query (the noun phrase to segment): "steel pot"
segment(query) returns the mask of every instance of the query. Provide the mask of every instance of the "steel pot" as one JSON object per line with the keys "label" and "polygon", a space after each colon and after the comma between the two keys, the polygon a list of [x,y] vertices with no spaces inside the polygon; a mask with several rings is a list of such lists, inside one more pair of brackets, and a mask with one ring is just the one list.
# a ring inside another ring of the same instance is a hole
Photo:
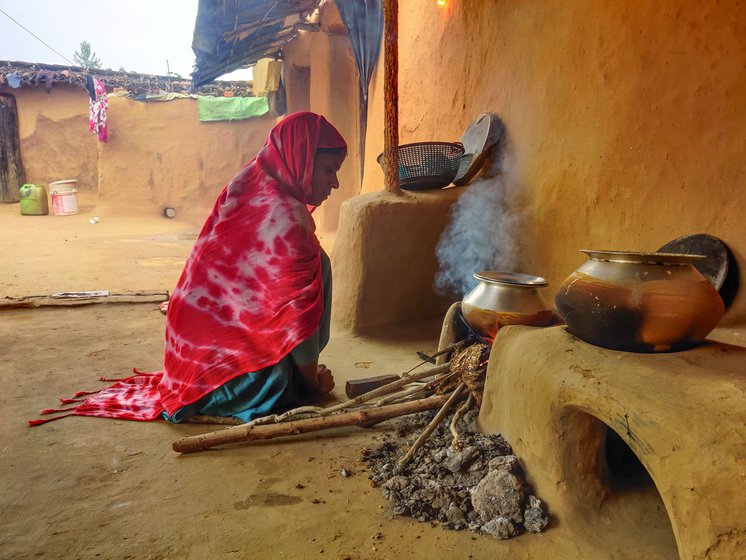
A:
{"label": "steel pot", "polygon": [[485,271],[474,274],[474,278],[479,281],[478,285],[465,295],[462,301],[461,309],[465,320],[482,335],[494,338],[499,326],[514,325],[547,326],[553,321],[553,312],[542,300],[539,290],[547,285],[547,280],[538,277],[515,273],[491,271]]}
{"label": "steel pot", "polygon": [[558,311],[571,333],[589,343],[608,348],[640,352],[659,352],[687,348],[703,340],[717,324],[724,313],[724,304],[717,292],[704,276],[693,267],[692,263],[705,257],[697,255],[582,250],[590,259],[569,276],[559,289],[555,299]]}

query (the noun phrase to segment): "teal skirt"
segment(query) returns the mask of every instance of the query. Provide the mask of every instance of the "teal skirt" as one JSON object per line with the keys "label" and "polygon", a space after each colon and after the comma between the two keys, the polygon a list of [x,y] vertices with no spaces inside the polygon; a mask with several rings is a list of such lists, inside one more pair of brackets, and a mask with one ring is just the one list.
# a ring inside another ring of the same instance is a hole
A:
{"label": "teal skirt", "polygon": [[202,415],[234,417],[247,422],[259,417],[289,409],[302,404],[303,394],[290,356],[286,356],[276,365],[254,372],[243,374],[229,381],[194,403],[183,407],[170,416],[164,411],[164,417],[171,422],[178,423],[198,414]]}

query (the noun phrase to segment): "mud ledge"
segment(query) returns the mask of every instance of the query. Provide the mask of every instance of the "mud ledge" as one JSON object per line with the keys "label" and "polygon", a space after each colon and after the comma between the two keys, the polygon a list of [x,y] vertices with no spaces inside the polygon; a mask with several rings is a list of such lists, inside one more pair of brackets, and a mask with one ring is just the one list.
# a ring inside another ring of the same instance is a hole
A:
{"label": "mud ledge", "polygon": [[433,290],[433,281],[437,266],[435,247],[442,231],[450,220],[449,209],[465,189],[451,188],[437,191],[408,192],[398,195],[385,192],[368,193],[349,199],[343,203],[332,258],[332,267],[335,273],[334,286],[333,320],[335,327],[363,334],[376,327],[425,321],[444,314],[450,302],[437,296]]}

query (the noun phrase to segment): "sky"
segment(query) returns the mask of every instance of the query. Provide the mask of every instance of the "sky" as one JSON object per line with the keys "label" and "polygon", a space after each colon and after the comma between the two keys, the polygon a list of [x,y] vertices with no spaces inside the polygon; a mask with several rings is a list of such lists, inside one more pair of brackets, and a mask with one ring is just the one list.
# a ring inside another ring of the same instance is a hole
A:
{"label": "sky", "polygon": [[[116,70],[122,67],[128,71],[165,75],[168,69],[188,78],[193,69],[194,57],[191,45],[197,10],[198,0],[110,0],[106,2],[87,0],[0,0],[0,10],[5,12],[69,60],[51,50],[0,12],[0,60],[7,60],[68,65],[84,39],[91,44],[92,50],[101,61],[101,67]],[[221,79],[250,79],[251,70],[241,70],[225,76]]]}

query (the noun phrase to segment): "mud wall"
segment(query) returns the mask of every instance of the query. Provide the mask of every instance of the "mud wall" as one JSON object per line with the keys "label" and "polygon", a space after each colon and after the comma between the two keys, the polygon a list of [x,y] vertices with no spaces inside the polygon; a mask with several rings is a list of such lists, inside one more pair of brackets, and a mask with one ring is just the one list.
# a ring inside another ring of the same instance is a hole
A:
{"label": "mud wall", "polygon": [[[585,260],[577,249],[655,250],[677,236],[705,232],[721,237],[735,252],[739,265],[746,271],[746,223],[743,219],[746,139],[746,4],[734,2],[587,0],[556,2],[468,2],[449,0],[447,9],[439,8],[434,0],[413,0],[399,3],[399,90],[401,142],[458,138],[475,116],[488,110],[500,114],[509,133],[509,158],[520,190],[515,211],[522,213],[522,271],[548,277],[552,289]],[[382,147],[382,67],[376,73],[368,129],[364,191],[379,190],[384,182],[375,160]],[[739,295],[725,321],[746,320],[746,296]]]}
{"label": "mud wall", "polygon": [[341,205],[347,199],[360,193],[360,157],[359,142],[358,77],[350,41],[334,4],[328,1],[320,8],[319,31],[303,31],[284,51],[284,69],[288,94],[288,112],[308,110],[324,115],[342,134],[348,145],[348,155],[338,175],[340,186],[314,214],[318,234],[324,247],[331,248],[338,227]]}
{"label": "mud wall", "polygon": [[98,203],[114,211],[134,210],[158,213],[166,206],[174,207],[179,215],[201,223],[222,188],[245,162],[255,155],[263,144],[276,120],[269,116],[230,122],[198,122],[196,99],[144,103],[117,96],[109,96],[109,137],[107,143],[99,143],[94,135],[88,131],[88,94],[83,88],[55,84],[50,93],[41,88],[1,89],[15,97],[18,111],[22,158],[28,182],[43,184],[62,179],[78,179],[78,190],[98,194]]}
{"label": "mud wall", "polygon": [[0,92],[11,95],[15,98],[18,113],[21,154],[27,182],[46,185],[53,181],[67,179],[78,179],[78,190],[86,192],[96,192],[98,180],[96,138],[88,129],[88,93],[79,87],[56,84],[48,94],[43,86],[37,88],[25,87],[14,89],[0,86]]}
{"label": "mud wall", "polygon": [[198,122],[196,99],[178,99],[173,101],[143,103],[121,97],[109,99],[109,143],[99,145],[99,192],[102,203],[119,209],[144,207],[159,213],[164,206],[174,207],[178,214],[201,222],[206,216],[220,191],[242,166],[258,152],[275,122],[274,118],[268,116],[229,122]]}

